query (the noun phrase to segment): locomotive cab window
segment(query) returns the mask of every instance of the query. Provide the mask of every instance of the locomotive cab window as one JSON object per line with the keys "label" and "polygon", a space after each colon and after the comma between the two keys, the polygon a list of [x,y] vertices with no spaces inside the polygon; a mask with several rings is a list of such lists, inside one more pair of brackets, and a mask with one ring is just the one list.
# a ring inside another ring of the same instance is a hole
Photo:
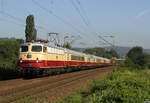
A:
{"label": "locomotive cab window", "polygon": [[27,52],[28,50],[28,46],[21,46],[21,52]]}
{"label": "locomotive cab window", "polygon": [[42,50],[42,46],[32,46],[32,52],[41,52]]}

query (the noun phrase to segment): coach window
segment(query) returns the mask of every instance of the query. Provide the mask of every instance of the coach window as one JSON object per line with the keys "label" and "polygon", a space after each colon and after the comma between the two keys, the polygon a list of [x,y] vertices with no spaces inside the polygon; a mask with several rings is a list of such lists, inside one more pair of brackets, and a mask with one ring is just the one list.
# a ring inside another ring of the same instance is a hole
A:
{"label": "coach window", "polygon": [[47,47],[43,47],[43,52],[46,52],[47,51]]}
{"label": "coach window", "polygon": [[41,52],[42,50],[42,46],[32,46],[32,52]]}
{"label": "coach window", "polygon": [[72,55],[71,56],[71,60],[76,60],[76,56]]}

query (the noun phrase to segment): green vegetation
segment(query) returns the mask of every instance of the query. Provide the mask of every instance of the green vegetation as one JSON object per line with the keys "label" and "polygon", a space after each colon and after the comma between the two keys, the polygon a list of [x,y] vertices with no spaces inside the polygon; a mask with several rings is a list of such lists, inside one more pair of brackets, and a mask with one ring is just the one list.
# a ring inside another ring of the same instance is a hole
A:
{"label": "green vegetation", "polygon": [[15,41],[13,40],[0,41],[0,80],[3,79],[9,79],[17,77],[18,71],[16,70],[18,59],[18,55],[19,47],[22,42],[25,42],[21,39],[16,39]]}
{"label": "green vegetation", "polygon": [[70,43],[66,42],[68,43],[64,43],[63,47],[69,49],[73,49]]}
{"label": "green vegetation", "polygon": [[112,48],[109,52],[108,50],[108,54],[112,55],[110,56],[113,57],[117,57],[118,59],[119,56],[117,52],[113,49]]}
{"label": "green vegetation", "polygon": [[61,101],[57,102],[58,103],[144,103],[145,98],[146,99],[150,99],[150,70],[146,69],[142,70],[136,70],[138,69],[133,70],[125,68],[121,68],[111,73],[106,77],[102,79],[98,79],[93,81],[90,85],[91,86],[91,90],[89,92],[85,92],[81,91],[82,92],[77,92],[71,95],[66,97]]}
{"label": "green vegetation", "polygon": [[139,68],[137,69],[143,68],[141,69],[145,68],[149,68],[150,66],[149,62],[150,60],[150,55],[147,54],[143,52],[143,48],[141,47],[136,47],[138,46],[134,47],[129,51],[127,55],[127,59],[124,64],[126,64],[124,65],[130,68]]}
{"label": "green vegetation", "polygon": [[107,51],[103,48],[97,47],[93,48],[89,48],[85,50],[84,49],[84,53],[90,54],[102,57],[110,58],[115,57],[119,57],[117,53],[114,49],[109,50],[111,51]]}
{"label": "green vegetation", "polygon": [[28,17],[27,15],[26,22],[26,27],[25,31],[26,35],[25,34],[26,38],[26,41],[31,40],[36,40],[37,33],[37,29],[36,31],[34,21],[34,16],[33,15],[29,15]]}

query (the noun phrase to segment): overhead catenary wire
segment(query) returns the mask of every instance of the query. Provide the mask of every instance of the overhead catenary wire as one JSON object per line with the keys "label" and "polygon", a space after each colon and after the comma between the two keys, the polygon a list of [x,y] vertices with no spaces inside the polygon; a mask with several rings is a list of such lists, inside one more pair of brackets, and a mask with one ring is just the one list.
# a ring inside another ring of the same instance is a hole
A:
{"label": "overhead catenary wire", "polygon": [[[75,9],[78,13],[86,27],[87,27],[89,32],[93,34],[97,34],[95,31],[94,33],[92,29],[91,31],[92,27],[90,27],[89,21],[86,19],[84,15],[82,15],[83,13],[82,12],[84,11],[81,11],[81,5],[78,0],[78,4],[80,4],[80,8],[78,8],[78,7],[74,1],[75,0],[69,0]],[[87,23],[87,21],[88,21],[88,22]]]}
{"label": "overhead catenary wire", "polygon": [[[19,23],[15,21],[10,20],[5,18],[1,18],[0,16],[0,21],[9,23],[14,24],[20,27],[25,27],[26,26],[25,23],[19,22],[21,23]],[[35,26],[38,28],[40,28],[36,31],[43,33],[43,29],[45,28],[38,26],[39,27]],[[12,15],[11,17],[13,17]],[[18,20],[20,20],[19,18]],[[16,19],[15,18],[15,20],[16,20]],[[45,31],[45,30],[44,29],[44,31]]]}
{"label": "overhead catenary wire", "polygon": [[[83,8],[81,11],[81,7],[82,7],[80,2],[79,1],[75,1],[79,4],[80,4],[80,8],[78,8],[78,7],[74,1],[75,0],[69,0],[75,9],[78,13],[82,19],[82,20],[84,23],[88,28],[89,31],[90,30],[90,32],[91,32],[90,28],[91,30],[91,27],[89,27],[90,23],[89,25],[89,20],[84,16],[86,15],[82,15],[83,13]],[[94,32],[92,32],[92,33],[93,33]]]}
{"label": "overhead catenary wire", "polygon": [[[91,33],[96,34],[97,34],[93,28],[93,27],[86,13],[84,8],[79,0],[75,0],[79,6],[80,8],[77,9],[80,10],[81,14],[83,14],[83,16],[86,21],[86,25],[90,31]],[[92,29],[92,30],[91,31],[91,29]],[[93,33],[93,31],[94,31],[94,32]]]}
{"label": "overhead catenary wire", "polygon": [[74,30],[81,34],[85,34],[82,32],[78,29],[72,24],[67,21],[64,19],[55,14],[50,10],[49,10],[41,5],[35,0],[32,0],[32,2],[40,8],[47,12],[51,15],[55,17],[62,22],[70,27]]}
{"label": "overhead catenary wire", "polygon": [[[92,26],[90,21],[86,13],[84,8],[79,0],[75,0],[78,5],[78,7],[76,6],[76,8],[78,8],[79,11],[80,11],[80,14],[82,15],[83,18],[84,18],[84,21],[86,21],[86,26],[88,27],[88,29],[92,29]],[[72,0],[71,0],[72,1]],[[79,8],[78,7],[79,7]]]}
{"label": "overhead catenary wire", "polygon": [[[5,18],[1,18],[0,16],[0,21],[4,22],[8,22],[9,23],[14,24],[20,27],[21,25],[21,27],[25,27],[25,24],[22,24],[15,21],[9,20]],[[43,32],[44,31],[38,30],[39,32]]]}
{"label": "overhead catenary wire", "polygon": [[91,23],[84,8],[82,4],[79,0],[76,0],[76,1],[80,8],[82,13],[84,16],[89,26],[90,24],[91,26]]}
{"label": "overhead catenary wire", "polygon": [[[81,14],[82,11],[82,13],[84,16],[87,22],[87,26],[89,29],[91,33],[95,34],[101,39],[108,44],[112,46],[114,45],[108,41],[101,36],[99,35],[98,34],[93,28],[93,27],[86,13],[84,8],[79,0],[76,0],[77,4],[79,5],[80,9],[77,9],[81,11],[80,14]],[[72,1],[73,0],[71,0],[71,1]],[[92,29],[92,30],[91,31],[91,29]]]}
{"label": "overhead catenary wire", "polygon": [[24,24],[20,24],[14,21],[11,21],[5,18],[1,18],[0,16],[0,21],[5,21],[9,23],[15,24],[19,26],[25,27],[25,25]]}
{"label": "overhead catenary wire", "polygon": [[51,9],[52,11],[53,9],[54,1],[52,0],[50,1]]}
{"label": "overhead catenary wire", "polygon": [[[10,14],[2,11],[0,11],[0,13],[8,17],[9,17],[14,20],[19,22],[23,25],[24,25],[25,28],[25,23],[22,23],[25,21],[21,19]],[[36,27],[40,29],[46,31],[44,30],[48,31],[49,30],[44,27],[37,25],[35,25]]]}
{"label": "overhead catenary wire", "polygon": [[77,6],[74,2],[73,0],[69,0],[76,10],[82,19],[85,25],[89,25],[88,24],[86,20]]}
{"label": "overhead catenary wire", "polygon": [[[86,18],[83,14],[81,10],[81,8],[78,8],[80,7],[76,5],[79,4],[73,1],[75,0],[69,0],[77,12],[81,18],[83,22],[87,28],[89,30],[85,30],[88,31],[92,34],[95,34],[91,29],[90,25],[88,21],[88,19],[86,19]],[[86,35],[88,36],[90,35]],[[91,37],[89,37],[89,38],[90,38]]]}
{"label": "overhead catenary wire", "polygon": [[22,22],[22,20],[10,14],[3,11],[0,11],[0,13],[7,16],[7,17],[11,17],[10,18],[20,22]]}
{"label": "overhead catenary wire", "polygon": [[[92,28],[93,27],[89,25],[91,25],[89,20],[88,17],[87,17],[82,5],[81,5],[80,1],[76,1],[78,5],[79,4],[80,4],[79,7],[81,8],[78,8],[78,7],[74,1],[75,0],[69,0],[72,4],[73,6],[80,16],[83,22],[88,29],[88,32],[89,30],[92,34],[96,34],[92,31],[94,30],[91,30]],[[83,12],[84,12],[84,13],[83,14]],[[85,15],[84,16],[84,14],[85,14]]]}
{"label": "overhead catenary wire", "polygon": [[97,36],[108,44],[112,46],[114,46],[114,45],[103,38],[103,37],[99,35]]}

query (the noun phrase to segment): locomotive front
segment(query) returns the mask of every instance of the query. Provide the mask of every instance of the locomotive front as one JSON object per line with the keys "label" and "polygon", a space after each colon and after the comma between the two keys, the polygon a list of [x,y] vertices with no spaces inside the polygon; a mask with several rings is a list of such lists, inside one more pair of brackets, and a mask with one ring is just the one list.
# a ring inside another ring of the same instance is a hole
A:
{"label": "locomotive front", "polygon": [[19,67],[24,68],[42,68],[46,66],[45,60],[46,56],[46,47],[43,46],[43,44],[37,43],[25,43],[21,45],[19,55]]}

